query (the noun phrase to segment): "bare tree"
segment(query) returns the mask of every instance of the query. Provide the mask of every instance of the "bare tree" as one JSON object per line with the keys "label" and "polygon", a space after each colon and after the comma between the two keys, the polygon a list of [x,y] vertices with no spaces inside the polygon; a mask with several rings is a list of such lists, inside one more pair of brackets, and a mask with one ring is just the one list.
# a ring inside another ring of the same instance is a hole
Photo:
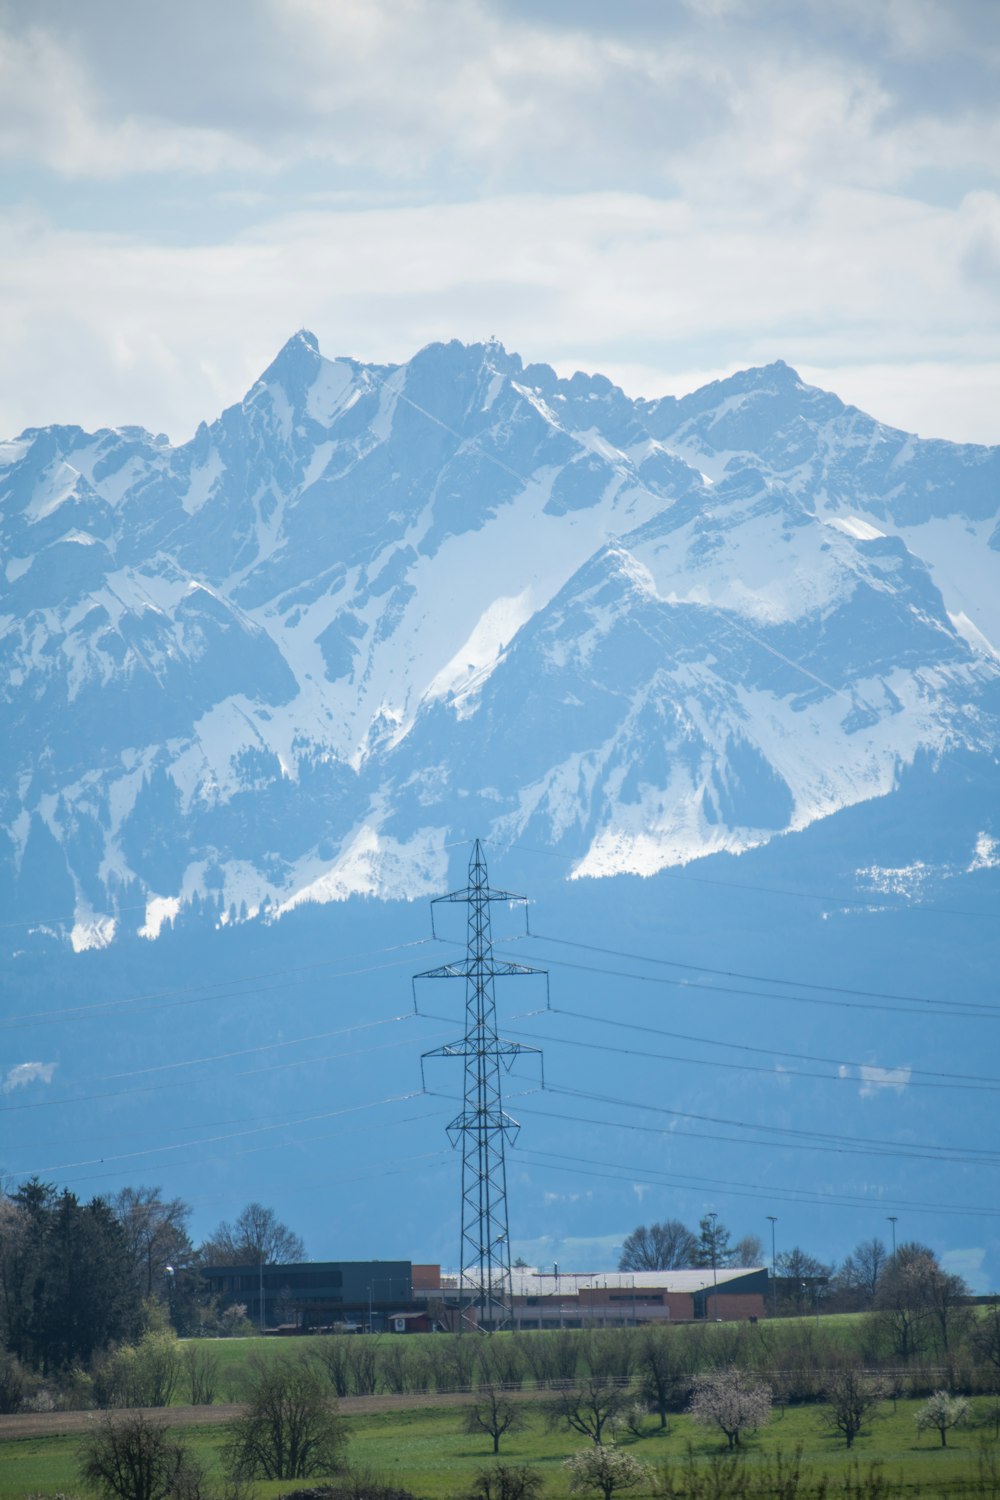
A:
{"label": "bare tree", "polygon": [[948,1355],[956,1326],[966,1320],[968,1288],[962,1279],[943,1270],[932,1250],[915,1241],[900,1246],[882,1274],[876,1303],[883,1325],[889,1330],[897,1357],[904,1362],[919,1353],[929,1338],[936,1337],[942,1353]]}
{"label": "bare tree", "polygon": [[1000,1382],[1000,1308],[995,1301],[972,1326],[970,1335],[972,1346],[980,1358],[992,1366],[995,1382]]}
{"label": "bare tree", "polygon": [[640,1393],[647,1406],[658,1414],[661,1428],[666,1429],[669,1403],[678,1379],[685,1367],[682,1346],[673,1329],[651,1325],[640,1330],[636,1346],[636,1364]]}
{"label": "bare tree", "polygon": [[802,1313],[812,1311],[827,1294],[832,1268],[811,1255],[799,1246],[778,1255],[776,1266],[776,1287],[786,1310]]}
{"label": "bare tree", "polygon": [[667,1270],[690,1266],[697,1247],[695,1236],[680,1220],[669,1219],[663,1222],[637,1226],[624,1240],[618,1266],[620,1271],[647,1270]]}
{"label": "bare tree", "polygon": [[323,1369],[337,1397],[345,1397],[351,1394],[351,1371],[349,1347],[356,1336],[348,1335],[334,1335],[323,1338],[309,1341],[309,1354]]}
{"label": "bare tree", "polygon": [[846,1365],[837,1371],[824,1392],[828,1405],[827,1419],[832,1427],[844,1436],[846,1447],[851,1448],[855,1438],[862,1430],[864,1424],[874,1413],[887,1394],[884,1382],[854,1366]]}
{"label": "bare tree", "polygon": [[636,1330],[625,1327],[610,1329],[589,1329],[577,1335],[580,1364],[593,1376],[613,1378],[620,1383],[629,1381],[632,1371],[635,1351],[634,1347]]}
{"label": "bare tree", "polygon": [[502,1339],[490,1339],[481,1341],[478,1347],[479,1355],[479,1379],[484,1383],[493,1383],[508,1389],[516,1389],[522,1387],[527,1367],[523,1339],[508,1336]]}
{"label": "bare tree", "polygon": [[196,1491],[202,1472],[183,1442],[164,1426],[153,1423],[139,1413],[119,1418],[108,1415],[89,1433],[78,1451],[78,1466],[81,1479],[109,1500],[167,1500]]}
{"label": "bare tree", "polygon": [[201,1248],[201,1259],[208,1264],[231,1265],[288,1264],[302,1261],[305,1257],[305,1247],[300,1237],[278,1220],[273,1210],[253,1201],[245,1207],[233,1223],[223,1221]]}
{"label": "bare tree", "polygon": [[181,1199],[164,1200],[159,1187],[124,1187],[111,1199],[111,1207],[123,1231],[130,1261],[142,1296],[147,1297],[162,1292],[167,1269],[187,1264],[193,1254],[187,1227],[192,1208]]}
{"label": "bare tree", "polygon": [[487,1385],[480,1388],[475,1402],[465,1410],[464,1432],[474,1435],[483,1433],[491,1437],[493,1455],[499,1454],[501,1439],[505,1434],[523,1429],[526,1421],[522,1405],[503,1392],[502,1388],[494,1385]]}
{"label": "bare tree", "polygon": [[718,1427],[725,1435],[730,1449],[739,1446],[741,1433],[767,1424],[770,1418],[772,1395],[770,1387],[759,1382],[734,1366],[700,1377],[695,1380],[693,1395],[687,1410],[694,1421],[702,1425]]}
{"label": "bare tree", "polygon": [[888,1263],[888,1253],[885,1245],[879,1238],[875,1237],[867,1241],[860,1242],[846,1258],[837,1275],[838,1284],[843,1291],[855,1294],[864,1307],[872,1306],[878,1292],[880,1281]]}
{"label": "bare tree", "polygon": [[547,1419],[550,1426],[554,1427],[563,1425],[589,1438],[595,1445],[600,1446],[607,1431],[613,1432],[617,1421],[631,1400],[628,1390],[606,1376],[589,1374],[572,1387],[553,1396],[548,1402]]}
{"label": "bare tree", "polygon": [[381,1345],[379,1352],[378,1367],[378,1382],[382,1389],[393,1394],[402,1394],[408,1390],[413,1362],[411,1355],[412,1349],[408,1339],[393,1337]]}
{"label": "bare tree", "polygon": [[537,1467],[530,1465],[513,1465],[498,1463],[479,1472],[474,1479],[471,1492],[472,1500],[533,1500],[544,1487],[544,1477]]}
{"label": "bare tree", "polygon": [[182,1360],[188,1384],[191,1405],[210,1405],[214,1402],[219,1382],[220,1363],[218,1353],[201,1342],[188,1341],[183,1348]]}
{"label": "bare tree", "polygon": [[343,1427],[327,1395],[321,1375],[306,1357],[280,1357],[266,1361],[251,1355],[245,1412],[231,1424],[225,1454],[233,1473],[240,1478],[293,1479],[332,1475],[341,1467],[345,1440]]}
{"label": "bare tree", "polygon": [[764,1250],[763,1243],[760,1237],[751,1233],[745,1235],[732,1246],[730,1253],[730,1264],[735,1267],[760,1267],[764,1261]]}
{"label": "bare tree", "polygon": [[347,1361],[350,1374],[352,1393],[356,1395],[374,1395],[378,1385],[378,1354],[380,1342],[380,1335],[369,1335],[362,1336],[347,1336]]}
{"label": "bare tree", "polygon": [[0,1415],[14,1414],[20,1411],[24,1402],[28,1388],[26,1373],[14,1355],[0,1349]]}
{"label": "bare tree", "polygon": [[447,1334],[434,1337],[426,1347],[426,1356],[429,1370],[439,1391],[466,1390],[471,1388],[479,1356],[479,1351],[476,1341],[460,1334]]}

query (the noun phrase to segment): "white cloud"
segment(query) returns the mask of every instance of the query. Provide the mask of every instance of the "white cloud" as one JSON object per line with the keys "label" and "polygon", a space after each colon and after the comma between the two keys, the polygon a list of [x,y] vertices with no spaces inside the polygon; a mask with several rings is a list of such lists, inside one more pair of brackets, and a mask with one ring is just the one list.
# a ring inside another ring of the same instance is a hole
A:
{"label": "white cloud", "polygon": [[175,0],[170,7],[123,7],[114,0],[50,0],[46,7],[10,0],[0,11],[6,33],[2,148],[72,175],[265,166],[276,171],[303,160],[364,169],[394,181],[472,172],[493,185],[679,180],[703,188],[714,179],[748,190],[765,178],[795,189],[823,177],[867,185],[895,183],[915,168],[975,163],[989,173],[997,162],[995,24],[980,6],[975,27],[959,24],[945,0],[871,6],[807,3],[657,6],[577,7],[566,13],[491,0],[283,0]]}
{"label": "white cloud", "polygon": [[[3,435],[58,419],[92,425],[137,422],[180,439],[242,394],[296,326],[314,327],[326,353],[400,361],[433,339],[499,337],[527,359],[649,377],[644,394],[689,389],[705,366],[736,368],[781,357],[837,384],[843,366],[846,395],[860,395],[878,417],[884,389],[890,420],[921,427],[936,410],[938,435],[984,439],[998,437],[993,387],[999,306],[967,281],[960,264],[964,230],[982,207],[948,209],[904,202],[885,194],[837,192],[818,202],[809,218],[778,228],[753,209],[722,218],[697,214],[685,203],[623,193],[331,210],[283,215],[218,245],[165,245],[130,236],[59,229],[40,216],[14,211],[0,221],[0,249],[8,268],[0,303],[6,334],[0,357]],[[692,351],[709,357],[693,368]]]}
{"label": "white cloud", "polygon": [[863,1098],[871,1098],[883,1090],[890,1089],[901,1094],[910,1082],[912,1070],[909,1066],[887,1069],[872,1065],[862,1065],[860,1069],[861,1084],[859,1095]]}
{"label": "white cloud", "polygon": [[943,0],[784,4],[776,0],[536,7],[517,0],[226,0],[123,7],[114,0],[0,0],[0,161],[12,169],[0,245],[4,265],[1,433],[58,419],[90,425],[134,421],[181,436],[243,392],[293,328],[314,327],[327,352],[401,361],[433,338],[497,336],[530,359],[603,370],[633,394],[680,393],[712,374],[782,357],[891,422],[932,435],[994,441],[1000,282],[1000,118],[995,109],[1000,25],[985,5],[965,24]]}
{"label": "white cloud", "polygon": [[8,1069],[0,1086],[0,1093],[6,1095],[18,1088],[25,1087],[33,1082],[50,1083],[57,1065],[55,1062],[45,1063],[35,1061],[20,1063]]}

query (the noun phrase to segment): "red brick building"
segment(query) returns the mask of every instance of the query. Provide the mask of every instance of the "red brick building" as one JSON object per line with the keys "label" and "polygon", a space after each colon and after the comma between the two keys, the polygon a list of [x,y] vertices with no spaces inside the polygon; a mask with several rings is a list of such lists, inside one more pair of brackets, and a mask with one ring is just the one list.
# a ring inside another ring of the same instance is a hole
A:
{"label": "red brick building", "polygon": [[[512,1326],[518,1329],[579,1328],[626,1326],[665,1322],[740,1321],[764,1316],[769,1273],[762,1268],[704,1269],[652,1272],[543,1272],[519,1269],[512,1272]],[[453,1275],[440,1276],[438,1288],[431,1288],[427,1274],[438,1268],[423,1267],[419,1292],[417,1270],[414,1266],[414,1296],[434,1300],[452,1323],[459,1303],[458,1278]]]}

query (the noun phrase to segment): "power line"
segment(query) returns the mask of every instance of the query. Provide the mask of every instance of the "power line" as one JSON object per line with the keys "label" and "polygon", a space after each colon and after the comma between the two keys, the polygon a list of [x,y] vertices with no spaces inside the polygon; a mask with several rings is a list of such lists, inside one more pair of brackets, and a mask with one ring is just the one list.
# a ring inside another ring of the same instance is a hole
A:
{"label": "power line", "polygon": [[[579,1156],[517,1147],[518,1158],[538,1157],[542,1166],[554,1161],[556,1170],[587,1176],[601,1176],[620,1182],[652,1181],[653,1185],[690,1190],[712,1187],[722,1195],[752,1198],[756,1201],[798,1203],[847,1208],[859,1207],[880,1210],[886,1207],[973,1217],[1000,1218],[1000,1210],[975,1206],[933,1203],[899,1199],[813,1191],[809,1189],[741,1182],[699,1175],[665,1171],[623,1163],[612,1163]],[[593,1170],[614,1167],[617,1171]],[[577,1163],[577,1166],[565,1166],[561,1163]]]}
{"label": "power line", "polygon": [[[204,1167],[209,1162],[228,1162],[236,1158],[286,1143],[278,1142],[266,1148],[256,1147],[246,1150],[203,1156],[191,1160],[157,1164],[157,1174],[166,1173],[174,1169],[192,1166]],[[399,1175],[409,1169],[398,1164],[390,1168],[366,1169],[353,1176],[325,1180],[327,1186],[341,1183],[345,1184],[365,1181],[383,1176]],[[118,1178],[128,1175],[128,1168],[114,1171],[90,1173],[72,1176],[63,1180],[68,1183],[92,1182]],[[317,1193],[317,1183],[314,1176],[309,1183],[297,1187],[283,1188],[284,1193]],[[425,1153],[408,1160],[442,1160],[450,1154],[443,1149],[439,1152]],[[332,1132],[324,1135],[311,1137],[307,1143],[294,1142],[286,1144],[315,1144],[320,1141],[330,1139],[340,1132]],[[426,1116],[411,1117],[420,1119]]]}
{"label": "power line", "polygon": [[[546,1084],[544,1091],[549,1094],[582,1099],[615,1107],[639,1110],[703,1124],[719,1125],[743,1131],[754,1131],[771,1139],[755,1140],[750,1138],[707,1136],[703,1138],[741,1141],[746,1144],[776,1146],[786,1149],[807,1149],[826,1153],[883,1156],[980,1166],[1000,1167],[1000,1153],[961,1146],[938,1146],[933,1143],[915,1142],[906,1147],[877,1138],[847,1136],[833,1132],[812,1131],[792,1127],[776,1126],[678,1109]],[[649,1128],[613,1121],[587,1120],[583,1122],[633,1129]],[[694,1131],[684,1131],[684,1135],[699,1135]]]}
{"label": "power line", "polygon": [[[873,1064],[731,1042],[657,1028],[552,1006],[549,1012],[539,1011],[536,1015],[550,1014],[655,1036],[772,1057],[790,1057],[798,1060],[825,1063],[841,1068],[871,1069],[883,1074],[906,1070],[907,1086],[992,1091],[1000,1089],[1000,1078],[976,1075],[952,1074],[920,1069],[901,1063],[889,1069]],[[632,1049],[584,1042],[576,1038],[538,1036],[542,1040],[685,1063],[697,1066],[709,1066],[763,1073],[777,1078],[806,1077],[839,1083],[857,1081],[848,1077],[791,1068],[778,1070],[772,1066],[741,1064],[712,1059],[682,1058],[665,1054],[653,1054],[644,1049]]]}
{"label": "power line", "polygon": [[[17,1014],[0,1023],[0,1030],[31,1027],[37,1024],[61,1024],[80,1019],[118,1018],[122,1008],[143,1005],[143,1014],[150,1010],[172,1008],[178,1005],[234,999],[244,1000],[286,988],[292,975],[306,975],[329,968],[330,960],[251,976],[241,976],[199,984],[175,986],[165,990],[95,1002],[85,1006],[65,1007],[38,1012]],[[390,963],[345,970],[326,976],[331,979],[355,977],[407,965],[409,959],[401,959]],[[433,939],[423,938],[404,943],[362,952],[356,957],[375,956],[405,951],[428,944]],[[237,985],[251,985],[250,989],[217,994],[212,992]],[[260,987],[261,980],[280,979],[280,984]]]}
{"label": "power line", "polygon": [[[121,1098],[137,1095],[191,1087],[192,1080],[185,1079],[172,1082],[158,1083],[96,1093],[65,1096],[61,1098],[38,1100],[5,1106],[0,1110],[0,1114],[69,1106],[79,1103]],[[291,1063],[281,1062],[227,1076],[238,1078],[282,1070],[292,1066],[304,1066],[314,1062],[335,1061],[350,1057],[363,1056],[394,1047],[404,1043],[391,1043],[383,1045],[297,1060]]]}
{"label": "power line", "polygon": [[[634,961],[746,981],[773,984],[801,989],[811,989],[826,993],[927,1006],[949,1005],[947,1001],[902,993],[873,991],[856,987],[836,986],[795,978],[791,979],[770,975],[763,975],[739,971],[718,969],[645,954],[637,954],[537,933],[530,934],[547,942]],[[1000,1006],[982,1002],[958,1002],[964,1006],[978,1010],[1000,1011]]]}
{"label": "power line", "polygon": [[[99,1081],[108,1081],[220,1062],[299,1045],[320,1040],[349,1035],[412,1019],[412,1014],[408,1012],[399,1015],[300,1037],[270,1042],[217,1054],[169,1062],[112,1074],[98,1075]],[[307,1062],[318,1060],[312,1057],[300,1061]]]}
{"label": "power line", "polygon": [[13,1169],[12,1176],[29,1177],[47,1172],[62,1171],[81,1167],[129,1160],[238,1139],[353,1114],[390,1104],[408,1102],[421,1096],[417,1090],[406,1094],[390,1096],[369,1103],[320,1112],[243,1130],[187,1141],[173,1143],[84,1160],[51,1164],[30,1168]]}
{"label": "power line", "polygon": [[[969,1004],[968,1008],[957,1005],[946,1010],[919,1009],[914,1005],[893,1005],[877,1001],[865,1001],[831,998],[824,995],[802,995],[782,994],[761,990],[751,990],[733,986],[701,984],[681,978],[638,974],[613,968],[546,957],[544,961],[554,966],[581,972],[685,990],[699,995],[730,994],[760,1000],[767,999],[802,1005],[815,1005],[840,1009],[888,1012],[922,1016],[963,1017],[976,1020],[1000,1018],[1000,1007]],[[636,955],[636,962],[669,963],[667,960],[646,959]],[[927,1006],[949,1003],[924,1001]],[[698,966],[684,966],[693,969]]]}
{"label": "power line", "polygon": [[900,1157],[907,1160],[931,1160],[943,1163],[953,1162],[964,1165],[995,1166],[1000,1164],[993,1162],[969,1162],[960,1157],[929,1157],[920,1153],[844,1147],[793,1141],[762,1140],[751,1137],[742,1137],[695,1129],[669,1131],[663,1127],[614,1120],[598,1119],[589,1115],[576,1115],[550,1110],[540,1111],[525,1107],[521,1111],[577,1124],[594,1125],[603,1128],[622,1129],[656,1136],[662,1140],[666,1135],[672,1141],[693,1139],[713,1141],[729,1145],[760,1146],[772,1149],[807,1151],[814,1153],[871,1157]]}

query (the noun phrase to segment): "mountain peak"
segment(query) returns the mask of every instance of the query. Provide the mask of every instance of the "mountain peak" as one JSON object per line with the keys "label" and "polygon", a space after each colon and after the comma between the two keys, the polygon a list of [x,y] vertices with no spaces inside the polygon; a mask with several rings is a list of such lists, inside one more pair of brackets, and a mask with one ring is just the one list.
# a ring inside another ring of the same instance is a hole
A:
{"label": "mountain peak", "polygon": [[806,385],[796,370],[781,358],[765,365],[749,367],[704,387],[705,391],[721,392],[727,395],[759,391],[785,394],[796,389],[805,389]]}
{"label": "mountain peak", "polygon": [[322,362],[318,340],[311,331],[301,328],[287,340],[254,387],[279,385],[291,399],[302,396],[312,384]]}

